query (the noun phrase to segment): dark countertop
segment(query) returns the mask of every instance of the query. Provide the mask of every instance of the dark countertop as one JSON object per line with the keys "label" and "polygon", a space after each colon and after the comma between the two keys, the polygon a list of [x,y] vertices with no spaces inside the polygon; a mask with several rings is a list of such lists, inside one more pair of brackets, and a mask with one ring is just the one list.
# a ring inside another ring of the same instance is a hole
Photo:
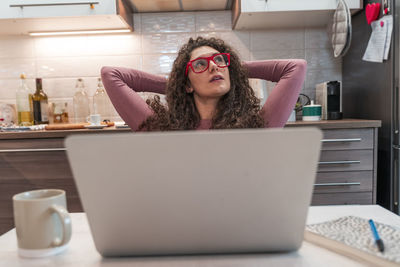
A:
{"label": "dark countertop", "polygon": [[[129,132],[132,130],[129,128],[117,128],[113,127],[107,127],[103,129],[85,129],[63,130],[48,130],[34,131],[12,132],[0,132],[0,140],[13,139],[28,139],[63,138],[71,134],[113,133],[125,132]],[[299,121],[293,122],[287,122],[286,127],[315,126],[323,129],[332,129],[355,128],[368,128],[381,127],[381,120],[372,120],[350,119],[345,119],[341,120],[328,120],[312,122]]]}
{"label": "dark countertop", "polygon": [[292,127],[311,126],[315,126],[320,128],[321,129],[337,129],[364,128],[370,128],[381,127],[381,121],[379,120],[374,120],[352,119],[343,119],[341,120],[328,120],[314,121],[316,122],[310,121],[304,121],[288,122],[285,127]]}

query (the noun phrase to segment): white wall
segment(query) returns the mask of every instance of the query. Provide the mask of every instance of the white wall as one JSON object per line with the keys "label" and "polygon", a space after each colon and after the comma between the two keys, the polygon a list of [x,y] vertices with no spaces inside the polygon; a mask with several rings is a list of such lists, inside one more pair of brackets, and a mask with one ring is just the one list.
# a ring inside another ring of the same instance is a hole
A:
{"label": "white wall", "polygon": [[[19,84],[19,74],[24,71],[27,75],[29,87],[34,88],[34,78],[42,76],[44,90],[48,94],[50,102],[61,100],[68,102],[70,116],[72,116],[72,99],[75,89],[75,82],[78,77],[82,77],[85,81],[88,93],[92,96],[95,92],[101,66],[108,65],[135,68],[157,74],[167,75],[171,68],[172,63],[181,45],[187,41],[189,37],[204,36],[218,36],[237,49],[243,60],[253,60],[283,58],[302,58],[308,60],[308,69],[305,83],[302,92],[314,98],[315,84],[327,80],[341,80],[341,59],[334,59],[325,28],[309,28],[254,31],[232,31],[230,10],[210,12],[145,13],[134,15],[135,32],[129,34],[56,37],[46,37],[6,36],[0,37],[0,102],[15,103],[15,91]],[[268,83],[268,91],[273,87],[273,83]]]}

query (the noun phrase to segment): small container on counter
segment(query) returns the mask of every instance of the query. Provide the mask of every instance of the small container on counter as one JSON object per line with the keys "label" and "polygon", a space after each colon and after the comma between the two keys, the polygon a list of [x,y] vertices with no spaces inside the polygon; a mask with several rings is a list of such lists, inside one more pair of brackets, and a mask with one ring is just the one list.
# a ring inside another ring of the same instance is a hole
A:
{"label": "small container on counter", "polygon": [[69,121],[68,114],[67,103],[65,102],[54,102],[53,105],[52,109],[53,113],[53,123],[68,123]]}
{"label": "small container on counter", "polygon": [[311,104],[309,105],[304,106],[302,110],[302,120],[305,121],[320,121],[321,119],[321,105],[314,104],[314,102],[315,101],[311,100]]}

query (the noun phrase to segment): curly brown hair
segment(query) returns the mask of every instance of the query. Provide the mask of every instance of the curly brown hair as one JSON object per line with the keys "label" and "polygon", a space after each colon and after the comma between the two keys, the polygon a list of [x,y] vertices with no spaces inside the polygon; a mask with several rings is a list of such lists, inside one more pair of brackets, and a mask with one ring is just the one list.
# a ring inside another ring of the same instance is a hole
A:
{"label": "curly brown hair", "polygon": [[211,128],[216,129],[241,128],[260,128],[264,127],[264,121],[260,114],[260,101],[255,95],[249,84],[247,71],[242,65],[238,55],[234,50],[221,39],[197,37],[196,39],[190,38],[188,42],[182,46],[174,63],[167,83],[166,92],[166,97],[167,107],[160,102],[160,97],[156,96],[147,102],[155,113],[139,126],[139,130],[154,131],[177,130],[191,130],[196,129],[199,125],[201,118],[195,104],[193,93],[189,93],[185,90],[189,85],[189,80],[185,73],[187,63],[190,62],[191,52],[198,47],[207,46],[211,47],[222,53],[230,53],[230,62],[229,71],[231,88],[226,94],[219,99],[215,113],[212,119]]}

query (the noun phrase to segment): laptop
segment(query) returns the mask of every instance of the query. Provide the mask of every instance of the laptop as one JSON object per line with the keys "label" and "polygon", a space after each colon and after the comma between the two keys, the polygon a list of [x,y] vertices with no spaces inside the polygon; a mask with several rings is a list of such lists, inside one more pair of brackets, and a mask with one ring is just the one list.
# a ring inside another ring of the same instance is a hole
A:
{"label": "laptop", "polygon": [[260,129],[131,133],[91,135],[75,135],[67,137],[65,143],[68,157],[81,201],[88,220],[96,248],[102,256],[182,255],[232,253],[255,253],[293,251],[301,246],[308,208],[310,204],[319,156],[322,134],[320,130],[312,128]]}

